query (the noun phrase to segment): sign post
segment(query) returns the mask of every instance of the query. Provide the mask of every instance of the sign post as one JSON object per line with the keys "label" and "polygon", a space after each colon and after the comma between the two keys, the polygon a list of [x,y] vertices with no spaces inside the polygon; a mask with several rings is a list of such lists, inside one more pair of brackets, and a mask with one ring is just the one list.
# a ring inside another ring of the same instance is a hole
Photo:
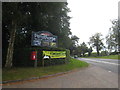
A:
{"label": "sign post", "polygon": [[34,66],[36,69],[37,65],[37,50],[35,51],[36,53],[36,59],[34,63]]}
{"label": "sign post", "polygon": [[[58,39],[57,41],[57,36],[53,35],[53,34],[47,31],[40,31],[38,32],[32,32],[31,42],[31,46],[35,46],[44,47],[57,47]],[[35,51],[36,55],[35,57],[33,54],[33,59],[31,60],[35,60],[34,65],[34,67],[37,67],[37,50]],[[42,65],[44,68],[44,58],[42,58]],[[43,55],[43,57],[44,57],[44,56]]]}
{"label": "sign post", "polygon": [[44,68],[44,58],[42,58],[42,65]]}

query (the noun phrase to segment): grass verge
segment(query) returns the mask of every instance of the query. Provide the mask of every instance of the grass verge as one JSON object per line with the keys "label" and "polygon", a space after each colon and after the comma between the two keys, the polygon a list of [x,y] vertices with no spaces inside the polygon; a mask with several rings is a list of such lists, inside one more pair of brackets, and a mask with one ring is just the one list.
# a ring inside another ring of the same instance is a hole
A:
{"label": "grass verge", "polygon": [[47,75],[58,73],[67,71],[83,67],[87,67],[88,66],[88,62],[87,64],[86,62],[74,59],[71,58],[70,63],[61,65],[50,66],[46,67],[39,67],[35,68],[31,67],[19,68],[13,68],[9,70],[8,70],[4,68],[3,67],[2,74],[2,79],[3,81],[16,80],[29,78],[34,77],[41,77]]}
{"label": "grass verge", "polygon": [[96,58],[109,59],[120,59],[120,55],[108,55],[110,56],[105,56],[93,57],[86,57],[89,58]]}

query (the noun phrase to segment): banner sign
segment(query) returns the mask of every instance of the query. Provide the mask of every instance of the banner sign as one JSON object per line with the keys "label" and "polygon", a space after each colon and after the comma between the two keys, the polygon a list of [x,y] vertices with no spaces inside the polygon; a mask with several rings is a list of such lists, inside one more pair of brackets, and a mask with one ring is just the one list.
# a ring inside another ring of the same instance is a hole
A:
{"label": "banner sign", "polygon": [[45,31],[41,31],[37,32],[32,32],[32,36],[31,45],[34,46],[42,46],[53,47],[57,47],[57,36],[56,36],[49,32]]}
{"label": "banner sign", "polygon": [[46,56],[52,58],[66,58],[66,51],[43,51],[43,54],[45,58]]}

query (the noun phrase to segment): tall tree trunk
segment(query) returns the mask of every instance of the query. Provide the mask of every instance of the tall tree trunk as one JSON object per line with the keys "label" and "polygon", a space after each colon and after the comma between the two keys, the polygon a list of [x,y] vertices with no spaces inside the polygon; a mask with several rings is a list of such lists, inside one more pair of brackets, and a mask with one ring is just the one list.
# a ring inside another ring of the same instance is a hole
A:
{"label": "tall tree trunk", "polygon": [[16,28],[16,24],[13,20],[12,23],[12,30],[10,34],[9,44],[7,54],[5,67],[7,68],[11,68],[12,66],[13,55],[14,45],[15,38]]}
{"label": "tall tree trunk", "polygon": [[99,56],[99,46],[96,47],[97,51],[97,55]]}

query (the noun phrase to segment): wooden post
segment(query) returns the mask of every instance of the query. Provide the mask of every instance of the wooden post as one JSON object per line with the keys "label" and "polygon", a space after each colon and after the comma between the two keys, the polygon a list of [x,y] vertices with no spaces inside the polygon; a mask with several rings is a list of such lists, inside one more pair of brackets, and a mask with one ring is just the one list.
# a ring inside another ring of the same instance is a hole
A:
{"label": "wooden post", "polygon": [[42,65],[44,68],[44,58],[42,58]]}
{"label": "wooden post", "polygon": [[44,55],[42,50],[42,65],[44,68]]}
{"label": "wooden post", "polygon": [[37,49],[36,52],[36,59],[34,63],[34,66],[36,69],[37,65]]}

